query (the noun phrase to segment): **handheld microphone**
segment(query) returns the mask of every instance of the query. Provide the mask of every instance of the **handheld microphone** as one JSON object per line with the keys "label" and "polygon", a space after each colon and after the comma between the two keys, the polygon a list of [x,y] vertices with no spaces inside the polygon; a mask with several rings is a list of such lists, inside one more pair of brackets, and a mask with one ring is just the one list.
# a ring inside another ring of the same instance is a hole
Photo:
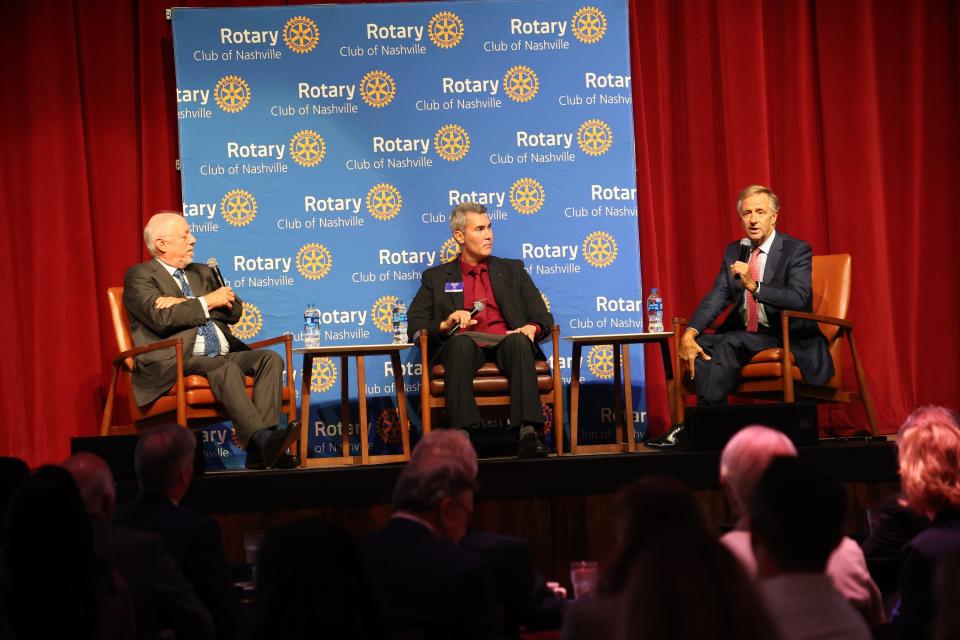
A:
{"label": "handheld microphone", "polygon": [[209,258],[206,263],[207,265],[212,271],[217,282],[219,287],[223,287],[227,286],[217,262],[216,258]]}
{"label": "handheld microphone", "polygon": [[[472,308],[470,312],[470,318],[472,318],[484,310],[485,306],[484,302],[482,300],[478,300],[474,302],[474,303]],[[446,333],[446,335],[452,336],[457,332],[460,327],[460,323],[456,322]]]}
{"label": "handheld microphone", "polygon": [[[752,243],[748,238],[744,238],[740,241],[739,248],[738,262],[748,262],[752,248]],[[740,279],[740,275],[735,273],[735,279]]]}

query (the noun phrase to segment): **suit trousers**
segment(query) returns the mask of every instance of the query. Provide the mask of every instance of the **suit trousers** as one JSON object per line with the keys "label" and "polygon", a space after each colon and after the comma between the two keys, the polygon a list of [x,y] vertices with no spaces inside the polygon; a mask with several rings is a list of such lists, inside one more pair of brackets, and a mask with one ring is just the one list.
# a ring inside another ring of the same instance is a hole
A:
{"label": "suit trousers", "polygon": [[727,403],[727,397],[736,385],[740,370],[755,354],[766,349],[782,346],[780,338],[762,326],[759,332],[753,333],[745,331],[732,331],[723,333],[705,334],[699,336],[695,339],[712,359],[708,361],[703,358],[696,359],[694,381],[697,395],[698,405],[722,405]]}
{"label": "suit trousers", "polygon": [[535,368],[534,344],[523,333],[508,334],[499,344],[480,348],[471,337],[460,335],[454,336],[442,346],[437,358],[443,362],[446,404],[451,428],[460,428],[481,423],[481,418],[473,390],[473,379],[477,370],[489,360],[494,360],[510,382],[510,425],[519,427],[525,424],[542,425],[544,421]]}
{"label": "suit trousers", "polygon": [[[244,351],[230,352],[223,356],[190,356],[185,365],[185,375],[203,375],[208,379],[214,396],[224,407],[234,426],[238,439],[245,448],[253,434],[260,429],[277,425],[282,404],[281,388],[284,360],[273,351],[263,349]],[[253,400],[245,392],[245,375],[254,377]]]}

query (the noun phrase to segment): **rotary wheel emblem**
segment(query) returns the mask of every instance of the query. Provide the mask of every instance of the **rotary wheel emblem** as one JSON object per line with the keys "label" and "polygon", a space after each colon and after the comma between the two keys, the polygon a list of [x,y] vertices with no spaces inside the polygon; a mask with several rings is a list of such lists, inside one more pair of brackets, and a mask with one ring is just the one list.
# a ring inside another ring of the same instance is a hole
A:
{"label": "rotary wheel emblem", "polygon": [[242,314],[238,322],[231,327],[231,331],[234,336],[242,340],[247,340],[256,336],[261,330],[263,323],[262,313],[258,307],[248,302],[244,302]]}
{"label": "rotary wheel emblem", "polygon": [[389,295],[378,298],[373,305],[371,311],[372,320],[377,329],[390,334],[393,330],[393,307],[398,301],[397,296]]}
{"label": "rotary wheel emblem", "polygon": [[310,243],[301,247],[296,256],[296,264],[298,272],[305,278],[312,280],[317,280],[323,278],[330,272],[332,265],[332,256],[329,250],[321,244],[317,243]]}
{"label": "rotary wheel emblem", "polygon": [[320,163],[325,156],[326,150],[326,145],[324,140],[320,135],[313,131],[309,130],[303,130],[296,133],[290,140],[290,157],[298,164],[304,167],[311,167]]}
{"label": "rotary wheel emblem", "polygon": [[393,78],[385,72],[377,70],[365,74],[360,84],[360,93],[361,97],[366,104],[375,108],[381,108],[391,103],[395,96],[396,92],[396,84]]}
{"label": "rotary wheel emblem", "polygon": [[607,267],[615,261],[618,251],[617,245],[612,235],[606,232],[597,231],[588,235],[583,242],[582,247],[583,254],[587,262],[592,266],[600,268]]}
{"label": "rotary wheel emblem", "polygon": [[378,415],[376,421],[376,429],[378,438],[385,444],[395,445],[400,443],[402,438],[401,423],[398,410],[394,408],[389,408],[381,411]]}
{"label": "rotary wheel emblem", "polygon": [[439,252],[439,258],[441,263],[445,263],[453,261],[459,256],[460,250],[460,246],[453,237],[446,239],[441,246]]}
{"label": "rotary wheel emblem", "polygon": [[596,156],[604,154],[611,148],[613,140],[613,132],[609,125],[602,121],[597,119],[591,119],[582,123],[577,132],[577,138],[578,144],[583,151],[589,155]]}
{"label": "rotary wheel emblem", "polygon": [[431,18],[428,24],[428,34],[430,39],[437,47],[445,49],[451,48],[457,46],[463,38],[464,32],[464,26],[462,21],[455,13],[443,11],[436,14]]}
{"label": "rotary wheel emblem", "polygon": [[247,82],[240,77],[235,75],[228,75],[220,79],[216,84],[214,90],[214,96],[216,104],[225,112],[230,113],[235,113],[241,111],[248,106],[251,98],[251,91]]}
{"label": "rotary wheel emblem", "polygon": [[314,359],[312,367],[311,380],[310,384],[311,392],[323,392],[328,390],[333,387],[337,380],[337,369],[333,360],[328,357]]}
{"label": "rotary wheel emblem", "polygon": [[601,10],[595,7],[589,6],[584,6],[573,15],[571,30],[573,34],[577,39],[586,44],[592,44],[597,42],[602,39],[606,31],[607,23],[605,16]]}
{"label": "rotary wheel emblem", "polygon": [[236,189],[228,192],[221,201],[221,214],[226,222],[234,226],[241,227],[250,223],[254,218],[257,212],[257,205],[256,200],[251,193],[242,189]]}
{"label": "rotary wheel emblem", "polygon": [[389,184],[382,183],[374,186],[369,190],[366,196],[366,203],[367,209],[371,216],[379,220],[390,220],[398,214],[402,205],[402,196],[397,188]]}
{"label": "rotary wheel emblem", "polygon": [[457,161],[463,158],[469,150],[470,144],[470,140],[466,130],[459,126],[450,124],[442,127],[435,133],[434,145],[439,156],[443,159],[449,161]]}
{"label": "rotary wheel emblem", "polygon": [[613,347],[610,345],[599,345],[591,348],[587,355],[587,363],[589,371],[597,378],[602,379],[609,379],[613,377]]}
{"label": "rotary wheel emblem", "polygon": [[503,83],[504,90],[508,97],[517,102],[527,102],[533,99],[537,94],[539,87],[539,82],[536,74],[531,68],[522,65],[512,67],[504,74]]}
{"label": "rotary wheel emblem", "polygon": [[535,213],[541,209],[545,199],[545,192],[541,184],[537,181],[531,178],[521,178],[512,184],[509,194],[509,198],[512,206],[521,214],[528,215]]}
{"label": "rotary wheel emblem", "polygon": [[283,28],[283,39],[287,46],[294,52],[300,54],[308,53],[314,49],[319,41],[319,29],[314,21],[304,16],[299,16],[289,19]]}

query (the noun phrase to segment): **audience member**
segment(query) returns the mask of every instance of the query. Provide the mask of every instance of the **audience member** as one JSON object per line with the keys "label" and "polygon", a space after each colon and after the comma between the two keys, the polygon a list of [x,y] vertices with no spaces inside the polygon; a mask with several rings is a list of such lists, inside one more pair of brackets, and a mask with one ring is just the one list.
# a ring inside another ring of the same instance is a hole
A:
{"label": "audience member", "polygon": [[361,540],[361,549],[366,567],[384,611],[389,631],[396,632],[421,632],[424,638],[497,638],[499,628],[491,567],[481,556],[458,545],[465,533],[473,508],[476,485],[476,457],[465,433],[459,431],[437,430],[427,435],[416,448],[410,462],[403,468],[394,490],[393,501],[395,512],[386,527]]}
{"label": "audience member", "polygon": [[930,521],[926,516],[915,511],[907,505],[902,493],[898,492],[887,497],[874,509],[874,515],[871,519],[870,533],[861,545],[870,574],[880,590],[884,601],[885,611],[890,612],[899,599],[900,571],[900,558],[903,548],[917,535],[930,526]]}
{"label": "audience member", "polygon": [[59,638],[107,640],[136,639],[133,607],[125,583],[94,550],[90,526],[76,485],[69,473],[60,467],[44,466],[26,479],[11,501],[3,533],[4,562],[0,582],[0,599],[10,635],[21,640]]}
{"label": "audience member", "polygon": [[942,560],[937,570],[935,578],[935,592],[938,605],[937,609],[934,640],[960,640],[960,548],[952,552]]}
{"label": "audience member", "polygon": [[23,460],[14,457],[0,456],[0,528],[2,526],[9,503],[14,493],[26,479],[30,474],[29,467]]}
{"label": "audience member", "polygon": [[602,636],[606,638],[657,640],[673,638],[687,640],[775,640],[780,637],[777,627],[766,607],[756,586],[733,555],[711,535],[700,528],[667,529],[650,540],[634,563],[622,602],[623,620],[619,634]]}
{"label": "audience member", "polygon": [[165,547],[160,535],[110,524],[116,508],[115,486],[111,471],[102,458],[90,453],[78,453],[67,459],[62,466],[71,473],[78,486],[91,525],[94,547],[123,577],[130,589],[140,638],[149,639],[174,636],[177,640],[214,638],[213,620]]}
{"label": "audience member", "polygon": [[274,638],[305,638],[316,637],[364,640],[385,637],[377,602],[363,572],[356,569],[362,564],[356,543],[345,530],[338,526],[321,520],[309,520],[289,524],[267,534],[260,553],[254,623],[247,635],[251,639]]}
{"label": "audience member", "polygon": [[179,505],[191,483],[196,442],[193,432],[177,425],[165,425],[143,432],[135,449],[135,469],[141,490],[134,500],[119,507],[114,519],[116,524],[158,534],[213,618],[217,638],[221,640],[236,638],[243,621],[239,598],[233,586],[218,524],[210,517]]}
{"label": "audience member", "polygon": [[846,507],[846,496],[842,483],[822,469],[799,458],[781,457],[772,460],[758,482],[750,503],[750,532],[761,590],[784,640],[826,638],[858,640],[871,638],[871,632],[863,618],[833,586],[830,578],[825,573],[828,559],[841,540]]}
{"label": "audience member", "polygon": [[[787,436],[780,432],[764,426],[750,426],[738,432],[726,445],[721,455],[720,466],[720,482],[736,520],[735,528],[720,539],[743,564],[749,575],[754,576],[757,572],[757,563],[751,547],[748,505],[761,474],[775,457],[797,457],[797,451]],[[878,624],[885,621],[882,597],[868,570],[863,552],[857,543],[844,535],[828,559],[826,573],[839,593],[861,612],[869,624]]]}
{"label": "audience member", "polygon": [[613,637],[624,604],[622,595],[638,557],[645,551],[651,540],[667,529],[696,531],[705,536],[710,536],[709,524],[691,489],[680,481],[668,477],[649,476],[632,483],[617,494],[615,527],[617,538],[617,545],[611,560],[605,565],[601,574],[596,595],[578,600],[567,607],[561,637],[565,640],[579,640],[587,638],[605,639]]}
{"label": "audience member", "polygon": [[933,577],[941,560],[960,547],[960,427],[954,414],[941,407],[927,406],[916,410],[901,427],[898,440],[902,492],[909,506],[932,520],[931,526],[912,539],[902,552],[900,602],[893,616],[895,635],[900,638],[919,639],[931,637],[937,607],[933,591]]}

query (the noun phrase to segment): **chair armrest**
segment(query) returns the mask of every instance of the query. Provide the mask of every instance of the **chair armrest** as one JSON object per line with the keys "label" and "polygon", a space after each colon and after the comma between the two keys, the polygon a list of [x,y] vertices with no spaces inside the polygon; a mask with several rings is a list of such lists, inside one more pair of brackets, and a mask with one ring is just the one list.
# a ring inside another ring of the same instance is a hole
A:
{"label": "chair armrest", "polygon": [[182,346],[183,342],[183,338],[173,338],[133,348],[119,353],[112,360],[113,364],[118,364],[123,360],[143,354],[165,348],[176,347],[178,343]]}
{"label": "chair armrest", "polygon": [[786,319],[793,318],[806,319],[821,323],[834,325],[840,327],[852,330],[853,324],[847,320],[835,317],[819,315],[807,312],[791,311],[781,311],[781,316]]}
{"label": "chair armrest", "polygon": [[288,334],[283,335],[261,340],[256,342],[250,343],[247,345],[252,349],[257,349],[292,341],[292,336]]}

